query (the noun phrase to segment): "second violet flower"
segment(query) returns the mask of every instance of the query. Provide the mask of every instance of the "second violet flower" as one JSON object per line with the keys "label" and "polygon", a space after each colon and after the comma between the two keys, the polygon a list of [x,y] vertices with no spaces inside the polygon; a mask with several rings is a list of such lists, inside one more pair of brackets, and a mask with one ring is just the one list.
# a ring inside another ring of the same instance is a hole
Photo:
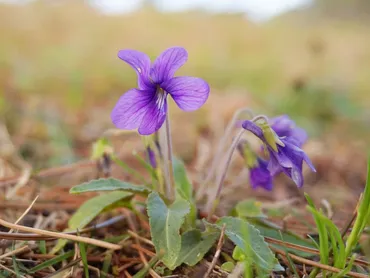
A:
{"label": "second violet flower", "polygon": [[[260,122],[259,124],[254,121],[247,120],[242,123],[242,127],[255,135],[263,142],[268,154],[268,161],[262,159],[255,154],[249,151],[249,158],[243,153],[244,158],[249,159],[248,167],[250,170],[250,181],[253,188],[260,186],[268,190],[272,190],[272,178],[282,172],[291,178],[298,187],[302,187],[304,182],[302,170],[304,160],[312,171],[316,171],[313,165],[308,157],[301,147],[307,139],[307,134],[303,129],[296,127],[294,122],[286,115]],[[245,148],[250,148],[246,144]]]}

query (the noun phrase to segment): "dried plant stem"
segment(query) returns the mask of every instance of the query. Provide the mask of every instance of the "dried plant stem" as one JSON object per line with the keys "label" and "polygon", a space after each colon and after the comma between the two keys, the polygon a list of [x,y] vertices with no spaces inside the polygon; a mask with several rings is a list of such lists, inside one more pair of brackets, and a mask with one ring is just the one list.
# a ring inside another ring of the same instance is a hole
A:
{"label": "dried plant stem", "polygon": [[171,200],[173,196],[174,187],[175,185],[173,167],[173,166],[172,143],[169,116],[169,111],[167,111],[165,123],[165,133],[166,137],[167,153],[167,161],[164,161],[164,164],[167,170],[166,171],[167,176],[168,174],[166,181],[166,196]]}
{"label": "dried plant stem", "polygon": [[[15,240],[51,240],[55,239],[55,237],[42,235],[33,233],[13,233],[11,234],[3,232],[0,232],[0,239]],[[78,231],[63,232],[58,234],[65,234],[76,235],[77,233],[81,234],[96,230],[107,227],[120,221],[126,218],[123,216],[116,216],[101,223],[82,229]]]}
{"label": "dried plant stem", "polygon": [[19,254],[19,253],[23,253],[27,251],[28,251],[32,250],[27,246],[23,246],[23,247],[16,249],[2,255],[0,255],[0,260],[4,259],[4,258]]}
{"label": "dried plant stem", "polygon": [[[270,247],[274,252],[282,255],[285,256],[288,254],[291,259],[298,262],[315,267],[323,270],[327,270],[334,273],[339,273],[343,270],[330,266],[326,265],[307,259],[298,256],[290,253],[286,253],[286,252],[270,246]],[[366,275],[354,272],[349,272],[345,275],[347,275],[351,277],[362,278],[367,278],[368,276]]]}
{"label": "dried plant stem", "polygon": [[210,220],[218,205],[221,193],[226,176],[231,160],[232,156],[234,152],[237,147],[239,141],[245,130],[241,129],[235,138],[230,148],[229,149],[227,156],[227,160],[225,164],[219,179],[218,180],[217,185],[217,189],[216,193],[215,198],[209,199],[208,204],[208,220]]}
{"label": "dried plant stem", "polygon": [[216,264],[219,257],[220,256],[223,243],[224,236],[226,225],[224,224],[222,228],[218,243],[217,245],[217,249],[215,254],[212,260],[211,264],[206,273],[204,276],[204,278],[208,278]]}
{"label": "dried plant stem", "polygon": [[232,119],[229,123],[224,134],[221,139],[218,145],[214,158],[210,167],[208,171],[208,173],[205,180],[198,190],[196,196],[197,200],[199,200],[203,195],[206,187],[211,180],[214,175],[214,173],[216,169],[216,167],[221,159],[222,155],[222,151],[224,150],[226,142],[232,131],[238,118],[242,113],[247,112],[253,118],[253,114],[251,110],[247,108],[241,108],[235,112]]}
{"label": "dried plant stem", "polygon": [[[24,212],[17,220],[14,224],[18,224],[28,213],[31,209],[37,200],[39,196],[37,195],[33,201],[29,206]],[[12,233],[13,231],[13,229],[12,229],[7,233]]]}
{"label": "dried plant stem", "polygon": [[93,245],[108,249],[118,250],[122,248],[120,245],[110,243],[95,239],[78,236],[60,233],[43,230],[38,229],[24,226],[10,223],[1,219],[0,220],[0,225],[4,226],[8,228],[22,231],[27,232],[34,233],[47,236],[69,240]]}
{"label": "dried plant stem", "polygon": [[148,239],[145,238],[140,236],[134,232],[130,230],[128,230],[127,233],[131,236],[137,239],[142,242],[147,244],[151,246],[154,246],[153,242]]}

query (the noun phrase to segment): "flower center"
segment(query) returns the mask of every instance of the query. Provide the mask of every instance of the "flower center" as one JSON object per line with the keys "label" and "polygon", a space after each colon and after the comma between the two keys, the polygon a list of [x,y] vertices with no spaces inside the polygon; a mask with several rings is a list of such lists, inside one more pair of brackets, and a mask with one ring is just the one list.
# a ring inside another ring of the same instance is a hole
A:
{"label": "flower center", "polygon": [[163,89],[158,86],[157,85],[156,96],[155,94],[156,101],[156,105],[158,109],[162,111],[164,109],[164,105],[166,98],[167,94]]}

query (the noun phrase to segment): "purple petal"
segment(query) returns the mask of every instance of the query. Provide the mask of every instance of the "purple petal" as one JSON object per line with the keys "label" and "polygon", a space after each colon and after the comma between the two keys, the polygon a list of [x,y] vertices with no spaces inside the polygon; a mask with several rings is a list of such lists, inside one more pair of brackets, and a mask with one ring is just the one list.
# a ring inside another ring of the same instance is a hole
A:
{"label": "purple petal", "polygon": [[127,92],[121,96],[113,110],[111,114],[111,119],[113,123],[117,128],[129,130],[133,129],[138,128],[142,121],[144,114],[148,111],[148,106],[152,101],[152,100],[155,95],[155,91],[145,90],[132,89]]}
{"label": "purple petal", "polygon": [[297,186],[297,187],[301,188],[303,186],[304,180],[302,172],[302,170],[298,168],[294,167],[293,167],[290,172],[290,176]]}
{"label": "purple petal", "polygon": [[271,128],[275,131],[277,135],[281,137],[288,136],[290,135],[291,130],[295,127],[295,123],[286,115],[280,115],[282,116],[275,117],[270,119],[269,121]]}
{"label": "purple petal", "polygon": [[272,178],[271,174],[270,173],[267,168],[267,162],[261,159],[258,159],[258,162],[256,166],[250,169],[250,181],[253,189],[255,189],[258,187],[262,187],[267,190],[271,191],[273,187]]}
{"label": "purple petal", "polygon": [[170,94],[176,103],[182,110],[187,111],[193,111],[198,109],[205,103],[209,96],[210,88],[207,82],[200,78],[192,77],[174,77],[164,82],[161,86],[164,90]]}
{"label": "purple petal", "polygon": [[280,165],[278,160],[275,156],[275,154],[274,152],[270,152],[270,159],[267,168],[270,172],[272,176],[274,176],[282,172],[283,170],[282,166]]}
{"label": "purple petal", "polygon": [[264,141],[264,138],[262,129],[253,122],[249,120],[247,120],[243,122],[242,127],[247,130],[251,132],[258,137],[263,141]]}
{"label": "purple petal", "polygon": [[163,124],[165,120],[167,111],[167,102],[165,97],[160,107],[158,104],[157,97],[155,97],[150,103],[145,114],[142,119],[142,121],[140,125],[138,130],[139,134],[144,135],[148,135],[152,134],[158,130]]}
{"label": "purple petal", "polygon": [[295,127],[291,132],[290,137],[290,141],[297,146],[300,147],[307,141],[308,137],[306,132],[303,128]]}
{"label": "purple petal", "polygon": [[160,84],[165,81],[173,77],[175,73],[187,60],[188,56],[187,52],[184,48],[180,47],[174,47],[166,50],[156,59],[151,69],[150,75],[154,83]]}
{"label": "purple petal", "polygon": [[136,72],[138,77],[138,85],[140,89],[144,89],[149,88],[151,84],[149,78],[149,74],[151,62],[149,57],[146,54],[139,51],[127,49],[128,50],[120,50],[118,53],[118,57],[122,60],[129,64]]}
{"label": "purple petal", "polygon": [[316,170],[308,156],[304,153],[303,158],[303,159],[309,167],[313,172],[316,172]]}

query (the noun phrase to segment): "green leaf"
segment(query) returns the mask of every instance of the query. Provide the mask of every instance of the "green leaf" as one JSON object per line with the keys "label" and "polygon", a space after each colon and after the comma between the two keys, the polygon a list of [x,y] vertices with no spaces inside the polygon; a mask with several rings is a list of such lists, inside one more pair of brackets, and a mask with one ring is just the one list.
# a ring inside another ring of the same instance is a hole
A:
{"label": "green leaf", "polygon": [[254,218],[266,218],[266,215],[262,212],[261,203],[257,201],[254,199],[250,199],[239,202],[234,209],[239,217]]}
{"label": "green leaf", "polygon": [[244,261],[246,258],[246,256],[242,249],[238,246],[235,246],[235,247],[232,254],[233,259],[239,261]]}
{"label": "green leaf", "polygon": [[128,192],[110,192],[104,195],[100,195],[90,199],[80,206],[80,207],[73,215],[69,220],[68,225],[69,223],[69,229],[82,229],[94,219],[101,212],[108,207],[114,206],[118,201],[119,203],[123,200],[128,199],[133,197],[132,193]]}
{"label": "green leaf", "polygon": [[340,231],[332,221],[320,212],[319,212],[313,207],[308,207],[309,211],[313,214],[316,219],[317,217],[319,221],[322,222],[330,237],[331,246],[333,254],[334,262],[334,267],[341,269],[345,266],[346,262],[345,249],[345,245],[342,238]]}
{"label": "green leaf", "polygon": [[[249,221],[249,222],[258,229],[261,235],[279,240],[282,240],[286,242],[311,248],[316,248],[314,243],[295,234],[289,231],[284,231],[282,227],[276,226],[276,224],[270,222],[265,219],[253,219]],[[285,247],[287,248],[283,248],[279,245],[271,244],[276,248],[283,250],[287,249],[291,253],[298,255],[302,257],[311,257],[313,254],[297,250],[296,249]],[[281,231],[281,236],[280,234]]]}
{"label": "green leaf", "polygon": [[184,199],[189,202],[190,206],[190,213],[186,216],[185,220],[184,229],[187,230],[195,228],[196,217],[197,213],[196,205],[193,196],[193,187],[188,178],[185,167],[184,163],[179,159],[175,157],[173,160],[173,167],[175,183],[176,191],[176,198],[180,197]]}
{"label": "green leaf", "polygon": [[179,232],[184,220],[185,216],[189,213],[190,209],[188,202],[182,199],[177,199],[175,202],[168,206],[161,198],[157,192],[152,192],[147,199],[147,209],[149,217],[149,222],[151,230],[151,235],[155,248],[157,254],[164,253],[162,260],[165,265],[172,270],[175,268],[177,259],[181,249],[181,237]]}
{"label": "green leaf", "polygon": [[[100,195],[90,199],[80,206],[80,207],[73,215],[69,220],[68,227],[67,231],[70,231],[83,228],[88,224],[105,209],[113,207],[117,205],[121,205],[123,200],[124,201],[133,197],[132,193],[128,192],[110,192],[104,195]],[[68,240],[60,239],[54,247],[51,252],[51,254],[55,254],[64,247]]]}
{"label": "green leaf", "polygon": [[220,235],[220,231],[217,229],[213,229],[209,231],[203,232],[196,230],[192,230],[185,232],[182,236],[181,245],[181,249],[176,263],[176,267],[184,263],[190,266],[196,265],[204,256],[208,252]]}
{"label": "green leaf", "polygon": [[[328,230],[327,232],[325,221],[316,214],[313,214],[313,215],[318,232],[319,236],[320,258],[320,262],[323,264],[329,264],[329,250],[330,248],[329,243]],[[306,199],[309,205],[308,206],[312,208],[312,211],[316,211],[316,209],[312,200],[308,195],[309,194],[305,194]],[[323,276],[325,277],[326,276],[325,271],[323,271]]]}
{"label": "green leaf", "polygon": [[221,267],[222,270],[227,272],[230,273],[232,272],[235,267],[234,263],[232,262],[226,262],[222,264]]}
{"label": "green leaf", "polygon": [[[258,230],[254,227],[244,220],[238,218],[228,217],[223,217],[217,221],[217,226],[221,229],[223,225],[226,225],[225,230],[225,235],[237,246],[242,250],[247,257],[252,256],[252,261],[256,264],[256,268],[264,272],[271,271],[275,267],[278,262],[277,260]],[[283,270],[283,269],[280,265],[280,269]]]}
{"label": "green leaf", "polygon": [[193,197],[193,189],[192,185],[188,179],[184,163],[179,159],[175,157],[173,159],[173,165],[174,177],[176,185],[176,193],[186,200],[191,200]]}
{"label": "green leaf", "polygon": [[126,191],[138,194],[147,195],[152,191],[145,187],[131,184],[129,183],[112,178],[108,178],[106,179],[99,179],[80,184],[70,189],[70,193],[75,194],[80,193],[100,191],[114,191],[118,190],[122,191]]}

